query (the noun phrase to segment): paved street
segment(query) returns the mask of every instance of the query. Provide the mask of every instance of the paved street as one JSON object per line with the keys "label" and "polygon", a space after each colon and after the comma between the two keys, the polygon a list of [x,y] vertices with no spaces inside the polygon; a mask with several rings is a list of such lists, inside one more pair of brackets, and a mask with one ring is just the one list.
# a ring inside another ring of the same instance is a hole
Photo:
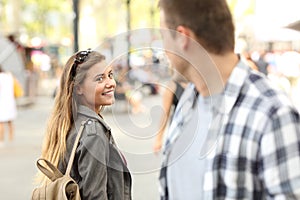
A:
{"label": "paved street", "polygon": [[[104,111],[104,118],[111,127],[116,141],[119,147],[124,153],[127,159],[129,167],[133,176],[133,200],[158,200],[158,170],[160,166],[160,155],[155,155],[152,151],[152,146],[155,134],[158,129],[158,124],[161,113],[161,96],[149,96],[142,100],[147,109],[145,113],[133,115],[127,112],[128,105],[124,102],[118,102],[112,107]],[[15,122],[15,141],[4,148],[0,148],[0,188],[1,200],[25,200],[30,199],[31,192],[33,188],[34,175],[36,174],[37,170],[34,162],[39,158],[43,135],[45,130],[46,123],[50,113],[53,103],[53,99],[48,96],[41,96],[36,99],[35,104],[27,107],[20,107],[17,120]]]}
{"label": "paved street", "polygon": [[[145,98],[143,102],[147,109],[145,113],[133,115],[126,113],[126,102],[118,102],[112,107],[105,111],[104,117],[111,126],[117,143],[120,148],[124,153],[127,159],[131,171],[133,175],[133,200],[154,200],[158,199],[157,182],[158,171],[160,164],[160,157],[152,153],[152,146],[154,137],[158,127],[158,123],[161,110],[160,102],[161,102],[160,96],[151,96]],[[34,176],[37,171],[35,163],[40,154],[41,145],[46,123],[49,116],[53,101],[50,96],[42,96],[37,98],[35,104],[28,107],[20,107],[18,117],[15,123],[15,140],[12,144],[8,144],[3,148],[0,149],[0,189],[1,199],[10,200],[17,200],[30,199],[31,192],[33,188],[33,184]]]}

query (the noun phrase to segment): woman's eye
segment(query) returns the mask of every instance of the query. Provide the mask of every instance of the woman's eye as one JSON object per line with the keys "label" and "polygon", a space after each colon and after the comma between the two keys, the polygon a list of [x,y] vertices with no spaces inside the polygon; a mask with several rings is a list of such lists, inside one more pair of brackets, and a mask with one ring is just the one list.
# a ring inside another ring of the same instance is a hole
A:
{"label": "woman's eye", "polygon": [[114,79],[114,74],[113,73],[109,73],[108,77],[112,79],[113,77]]}
{"label": "woman's eye", "polygon": [[103,81],[103,77],[97,77],[96,81],[101,82]]}

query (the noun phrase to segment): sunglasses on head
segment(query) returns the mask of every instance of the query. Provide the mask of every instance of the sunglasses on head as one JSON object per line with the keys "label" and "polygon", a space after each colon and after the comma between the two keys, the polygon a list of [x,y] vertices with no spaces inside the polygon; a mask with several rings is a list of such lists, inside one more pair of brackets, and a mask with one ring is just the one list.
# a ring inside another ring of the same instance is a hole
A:
{"label": "sunglasses on head", "polygon": [[74,62],[71,69],[71,76],[74,78],[76,76],[76,72],[78,65],[84,63],[85,60],[92,51],[90,48],[89,49],[82,51],[78,51],[80,52],[76,53],[75,57]]}

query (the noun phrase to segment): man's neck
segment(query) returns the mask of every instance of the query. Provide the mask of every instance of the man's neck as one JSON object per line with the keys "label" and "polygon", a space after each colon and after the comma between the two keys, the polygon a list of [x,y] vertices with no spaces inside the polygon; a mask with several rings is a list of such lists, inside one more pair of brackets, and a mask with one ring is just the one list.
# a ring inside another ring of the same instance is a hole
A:
{"label": "man's neck", "polygon": [[[239,59],[238,55],[232,52],[233,53],[228,53],[224,55],[221,55],[209,54],[213,64],[207,64],[207,68],[211,67],[209,72],[199,73],[200,70],[197,70],[197,68],[191,68],[189,75],[189,80],[194,83],[196,88],[201,95],[204,96],[209,96],[215,94],[221,93],[223,90],[229,78],[232,71],[239,61]],[[203,66],[201,66],[202,68],[203,70]]]}

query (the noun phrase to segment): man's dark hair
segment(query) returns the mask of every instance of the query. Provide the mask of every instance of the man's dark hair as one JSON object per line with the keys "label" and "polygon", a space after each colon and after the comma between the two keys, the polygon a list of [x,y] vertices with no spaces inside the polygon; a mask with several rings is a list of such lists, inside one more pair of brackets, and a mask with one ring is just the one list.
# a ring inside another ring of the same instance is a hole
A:
{"label": "man's dark hair", "polygon": [[197,37],[198,42],[207,50],[212,53],[218,54],[222,54],[234,50],[234,26],[231,13],[227,4],[225,0],[159,0],[159,7],[163,10],[165,15],[166,25],[171,29],[175,30],[180,25],[184,26],[190,29],[194,32]]}

